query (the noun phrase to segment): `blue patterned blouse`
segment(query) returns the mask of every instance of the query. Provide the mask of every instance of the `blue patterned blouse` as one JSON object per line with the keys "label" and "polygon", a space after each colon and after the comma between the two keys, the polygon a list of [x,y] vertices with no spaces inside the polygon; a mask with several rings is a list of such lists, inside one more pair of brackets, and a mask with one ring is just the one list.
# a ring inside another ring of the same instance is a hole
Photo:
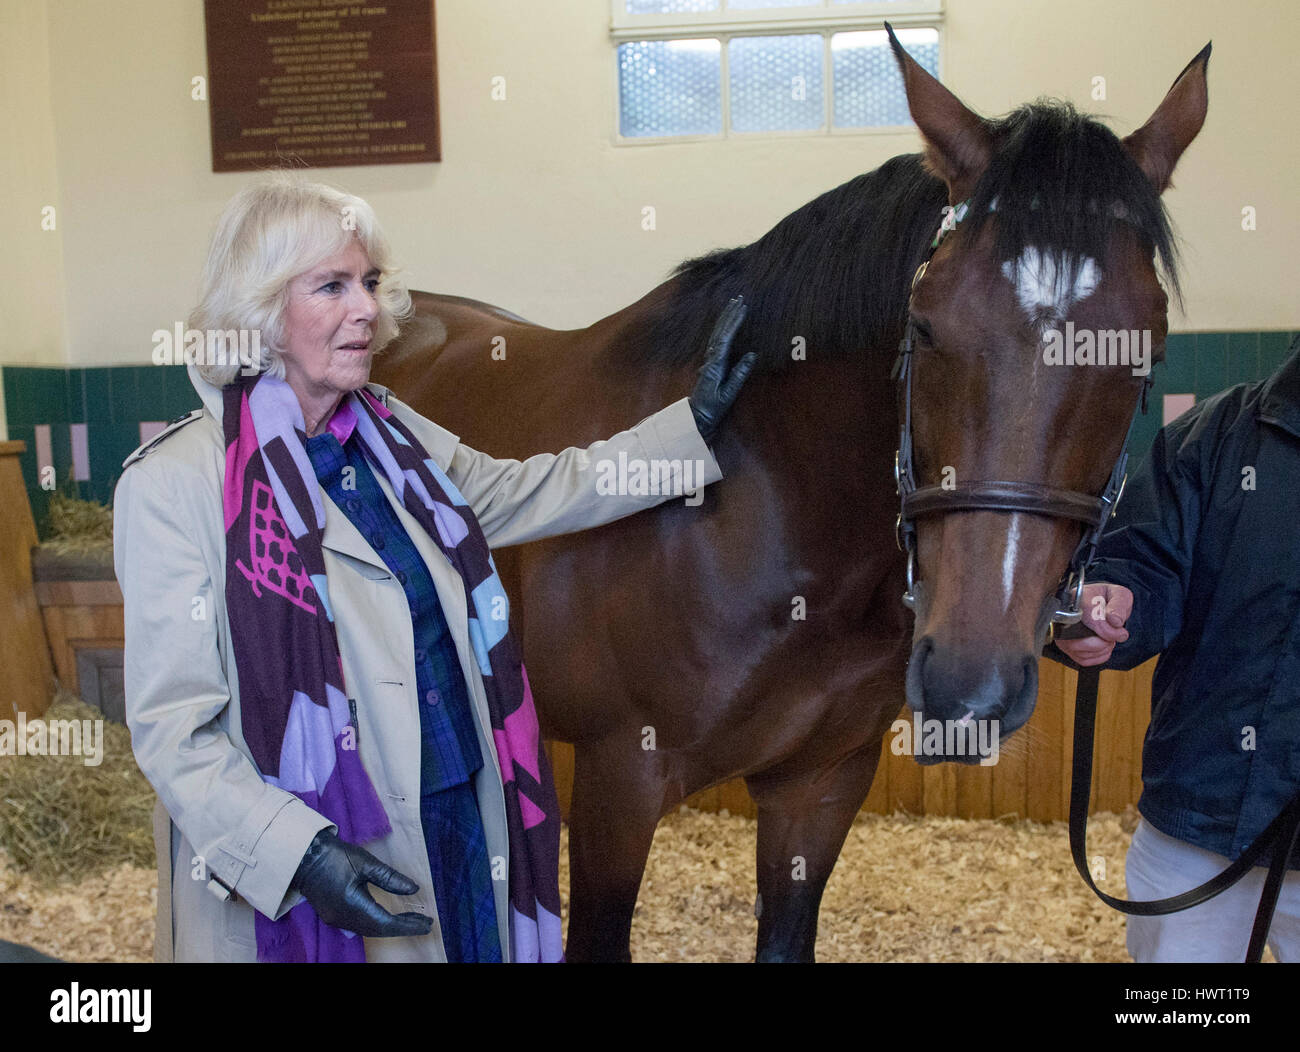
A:
{"label": "blue patterned blouse", "polygon": [[[425,795],[467,782],[483,762],[461,664],[430,573],[371,470],[353,433],[343,446],[329,429],[307,440],[306,449],[321,485],[378,554],[404,588],[412,618],[422,743],[421,792]],[[344,489],[344,466],[351,466],[354,488]]]}

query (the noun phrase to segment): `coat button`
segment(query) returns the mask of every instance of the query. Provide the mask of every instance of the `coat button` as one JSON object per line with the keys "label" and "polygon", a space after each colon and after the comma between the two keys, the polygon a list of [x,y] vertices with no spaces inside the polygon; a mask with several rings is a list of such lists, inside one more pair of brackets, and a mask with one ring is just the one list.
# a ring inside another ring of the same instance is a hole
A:
{"label": "coat button", "polygon": [[430,689],[426,693],[425,699],[428,704],[432,706],[439,704],[441,699],[438,690],[434,689]]}
{"label": "coat button", "polygon": [[371,543],[374,549],[378,551],[383,550],[384,546],[384,538],[382,534],[374,534],[371,539]]}
{"label": "coat button", "polygon": [[407,583],[407,576],[406,572],[402,570],[398,570],[396,573],[396,576],[400,583],[404,585]]}
{"label": "coat button", "polygon": [[426,660],[427,654],[423,649],[416,649],[415,654],[415,658],[418,663],[422,663]]}
{"label": "coat button", "polygon": [[355,514],[360,508],[360,502],[355,499],[349,499],[346,503],[347,510]]}

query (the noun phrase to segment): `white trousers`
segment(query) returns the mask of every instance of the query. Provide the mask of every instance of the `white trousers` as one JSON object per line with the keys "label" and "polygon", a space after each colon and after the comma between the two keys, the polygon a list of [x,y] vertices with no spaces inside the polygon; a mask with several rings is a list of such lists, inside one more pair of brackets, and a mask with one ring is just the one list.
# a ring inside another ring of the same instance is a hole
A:
{"label": "white trousers", "polygon": [[[1266,867],[1256,867],[1233,886],[1202,905],[1173,914],[1154,917],[1127,916],[1127,947],[1134,960],[1140,963],[1195,962],[1243,962],[1267,871]],[[1187,891],[1208,880],[1231,864],[1227,858],[1168,836],[1140,819],[1127,854],[1125,872],[1128,899],[1141,900],[1164,898]],[[1300,872],[1289,871],[1283,883],[1267,941],[1279,962],[1300,962]]]}

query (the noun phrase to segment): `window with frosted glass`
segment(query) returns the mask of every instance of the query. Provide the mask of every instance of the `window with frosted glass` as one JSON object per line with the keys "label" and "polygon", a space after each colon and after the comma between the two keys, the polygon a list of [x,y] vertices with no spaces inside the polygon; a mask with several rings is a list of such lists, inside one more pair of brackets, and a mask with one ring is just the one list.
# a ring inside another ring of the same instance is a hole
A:
{"label": "window with frosted glass", "polygon": [[[723,10],[723,0],[624,0],[627,14],[668,14],[713,12]],[[861,2],[861,0],[727,0],[724,7],[728,10],[753,10],[775,8],[816,8],[839,6]],[[908,3],[910,0],[876,0],[885,3]]]}
{"label": "window with frosted glass", "polygon": [[[726,8],[732,10],[744,9],[749,10],[775,8],[817,8],[860,3],[862,0],[727,0]],[[672,2],[672,0],[627,0],[630,13],[634,4],[640,9],[649,2],[655,4]],[[876,2],[891,3],[909,3],[911,0],[876,0]],[[718,0],[712,0],[715,6],[704,10],[716,10]],[[690,0],[677,0],[677,2],[690,2]]]}
{"label": "window with frosted glass", "polygon": [[[641,22],[622,24],[618,31],[619,131],[624,139],[645,139],[773,132],[829,132],[833,130],[905,126],[911,123],[901,79],[884,30],[852,30],[859,16],[847,7],[857,0],[621,0],[625,14],[645,20],[661,38],[639,40]],[[938,29],[911,25],[896,30],[902,43],[923,67],[938,76],[939,44]],[[940,9],[930,0],[874,0],[896,6],[902,15],[942,18]],[[861,15],[879,26],[879,10]],[[834,8],[846,8],[843,17],[831,14]],[[786,24],[776,33],[774,18]],[[699,39],[690,39],[695,24]]]}
{"label": "window with frosted glass", "polygon": [[819,33],[788,36],[743,37],[730,39],[728,49],[731,128],[738,132],[750,132],[818,129],[824,125],[823,51],[825,39]]}
{"label": "window with frosted glass", "polygon": [[721,83],[721,43],[715,39],[643,41],[621,44],[618,48],[620,99],[620,131],[624,137],[657,137],[719,134],[722,128]]}
{"label": "window with frosted glass", "polygon": [[[723,0],[625,0],[625,10],[629,15],[701,13],[723,10]],[[751,10],[775,8],[817,8],[858,3],[862,0],[727,0],[724,7],[728,10]],[[910,0],[875,0],[884,3],[908,3]]]}
{"label": "window with frosted glass", "polygon": [[625,0],[627,13],[635,15],[646,14],[665,14],[698,13],[716,11],[720,9],[720,0]]}
{"label": "window with frosted glass", "polygon": [[[865,127],[903,125],[911,122],[901,77],[885,31],[836,33],[831,38],[831,45],[834,85],[834,126],[839,127]],[[932,28],[899,31],[899,40],[915,60],[931,74],[938,76],[938,34]]]}

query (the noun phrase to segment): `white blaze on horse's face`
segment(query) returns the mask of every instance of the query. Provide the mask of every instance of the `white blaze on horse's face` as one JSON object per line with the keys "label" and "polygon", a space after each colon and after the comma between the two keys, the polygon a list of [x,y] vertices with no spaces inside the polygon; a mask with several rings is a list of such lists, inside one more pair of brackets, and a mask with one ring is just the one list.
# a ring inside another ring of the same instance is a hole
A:
{"label": "white blaze on horse's face", "polygon": [[1022,516],[1017,512],[1010,515],[1005,553],[1002,568],[1002,584],[1003,590],[1001,610],[1004,614],[1010,610],[1016,569],[1019,557],[1020,528]]}
{"label": "white blaze on horse's face", "polygon": [[1085,256],[1072,271],[1062,256],[1041,251],[1030,245],[1017,260],[1003,262],[1001,270],[1015,288],[1019,304],[1032,322],[1043,327],[1060,323],[1073,305],[1093,294],[1100,279],[1100,271],[1093,259]]}

